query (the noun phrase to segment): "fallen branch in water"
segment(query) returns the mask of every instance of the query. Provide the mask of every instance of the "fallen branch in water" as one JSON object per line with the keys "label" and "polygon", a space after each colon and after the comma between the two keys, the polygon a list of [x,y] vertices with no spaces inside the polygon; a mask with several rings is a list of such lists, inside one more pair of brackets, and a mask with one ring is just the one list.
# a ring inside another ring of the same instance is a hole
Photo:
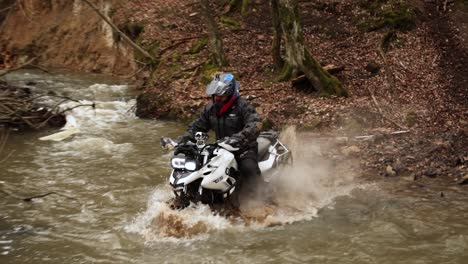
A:
{"label": "fallen branch in water", "polygon": [[[31,98],[31,91],[27,88],[21,88],[10,86],[4,83],[0,83],[0,125],[21,128],[28,127],[34,129],[38,129],[47,125],[57,127],[62,127],[66,122],[64,113],[78,107],[91,107],[95,110],[95,104],[81,104],[80,101],[65,96],[51,95],[39,95]],[[36,102],[36,99],[47,97],[62,99],[52,107],[45,106]],[[77,105],[61,110],[60,111],[60,106],[67,101],[77,102]]]}
{"label": "fallen branch in water", "polygon": [[34,199],[41,198],[51,195],[56,195],[70,199],[78,201],[78,199],[60,193],[54,192],[49,192],[47,193],[30,197],[25,198],[21,199],[26,202],[30,202]]}
{"label": "fallen branch in water", "polygon": [[[62,194],[54,191],[43,194],[33,196],[24,198],[10,191],[6,190],[6,188],[0,188],[0,191],[11,197],[22,200],[22,201],[27,202],[32,202],[33,199],[42,198],[51,195],[56,195],[69,199],[77,201],[79,201],[78,199],[73,197]],[[4,185],[1,181],[0,183],[1,183]]]}
{"label": "fallen branch in water", "polygon": [[50,71],[43,67],[37,64],[31,64],[30,66],[34,68],[36,68],[41,71],[46,73],[50,74]]}
{"label": "fallen branch in water", "polygon": [[35,57],[20,65],[16,67],[15,67],[2,71],[0,71],[0,77],[5,75],[11,72],[19,70],[32,64],[37,58]]}

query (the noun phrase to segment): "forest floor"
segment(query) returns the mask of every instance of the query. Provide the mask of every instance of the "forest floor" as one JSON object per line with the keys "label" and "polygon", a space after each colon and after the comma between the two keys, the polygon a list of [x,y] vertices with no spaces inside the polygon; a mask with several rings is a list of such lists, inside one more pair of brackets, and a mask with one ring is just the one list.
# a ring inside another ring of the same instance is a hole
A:
{"label": "forest floor", "polygon": [[[173,1],[164,5],[154,1],[129,1],[116,11],[115,18],[119,24],[144,25],[144,30],[139,37],[141,44],[150,48],[160,56],[159,64],[150,71],[147,66],[137,77],[143,86],[137,113],[141,117],[178,119],[185,122],[196,118],[202,106],[210,99],[203,94],[210,75],[218,71],[234,72],[240,83],[241,96],[246,97],[256,106],[265,126],[279,129],[292,125],[310,137],[329,137],[329,149],[322,154],[337,160],[354,160],[353,169],[363,175],[378,175],[406,179],[411,186],[418,188],[433,183],[447,185],[468,183],[468,128],[467,109],[468,7],[465,1],[450,1],[446,7],[439,1],[409,1],[402,13],[394,8],[390,11],[404,16],[411,9],[410,19],[397,22],[393,20],[376,30],[369,30],[372,21],[377,21],[389,13],[380,14],[371,1],[299,1],[306,45],[316,59],[324,65],[332,64],[345,67],[336,76],[351,93],[347,98],[321,97],[308,86],[293,87],[291,82],[277,82],[271,54],[272,30],[268,1],[253,1],[244,14],[237,10],[227,11],[222,5],[215,8],[230,67],[218,68],[210,64],[208,48],[205,41],[206,32],[196,1]],[[392,36],[391,41],[383,43],[384,36]]]}

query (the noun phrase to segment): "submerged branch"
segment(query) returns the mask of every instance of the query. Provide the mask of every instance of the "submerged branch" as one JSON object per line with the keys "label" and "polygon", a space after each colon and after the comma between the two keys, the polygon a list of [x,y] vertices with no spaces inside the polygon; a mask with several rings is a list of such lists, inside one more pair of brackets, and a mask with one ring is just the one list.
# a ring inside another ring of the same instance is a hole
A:
{"label": "submerged branch", "polygon": [[22,200],[26,202],[30,202],[34,199],[38,198],[42,198],[51,195],[56,195],[67,198],[68,199],[77,200],[78,202],[78,199],[59,193],[53,191],[51,192],[50,192],[43,194],[30,197],[22,198]]}

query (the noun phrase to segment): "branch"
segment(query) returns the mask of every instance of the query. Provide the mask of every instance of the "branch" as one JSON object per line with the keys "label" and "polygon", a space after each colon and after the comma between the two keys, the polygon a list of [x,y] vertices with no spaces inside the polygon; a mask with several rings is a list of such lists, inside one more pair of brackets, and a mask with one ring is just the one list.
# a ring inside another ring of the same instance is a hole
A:
{"label": "branch", "polygon": [[54,194],[60,196],[70,199],[75,200],[79,200],[75,198],[55,192],[51,191],[53,192],[50,192],[43,194],[30,197],[25,198],[21,199],[26,202],[31,202],[33,199],[40,198],[50,195]]}
{"label": "branch", "polygon": [[208,61],[210,59],[206,59],[201,62],[189,67],[182,69],[179,71],[173,74],[172,76],[177,76],[177,75],[182,73],[185,72],[195,70],[197,69]]}
{"label": "branch", "polygon": [[35,56],[34,58],[33,58],[29,60],[25,63],[13,68],[5,70],[6,71],[0,71],[0,77],[5,75],[9,73],[23,68],[29,65],[37,59]]}
{"label": "branch", "polygon": [[25,10],[25,7],[24,9],[22,1],[18,0],[17,0],[19,5],[19,7],[25,17],[31,22],[32,22],[34,21],[30,18]]}
{"label": "branch", "polygon": [[[84,104],[76,105],[76,106],[65,109],[56,114],[52,114],[42,122],[40,124],[35,127],[37,129],[42,127],[48,123],[48,121],[58,115],[61,115],[68,111],[69,111],[75,108],[81,107],[90,106],[94,109],[95,109],[95,103],[91,104]],[[64,100],[56,105],[56,106],[49,111],[50,112],[63,103],[67,101],[68,100]]]}
{"label": "branch", "polygon": [[78,201],[78,199],[73,197],[68,196],[60,193],[54,192],[50,192],[43,194],[24,198],[13,193],[2,188],[1,187],[0,191],[14,198],[19,199],[25,202],[32,202],[33,199],[45,197],[53,194],[64,197],[70,199]]}
{"label": "branch", "polygon": [[41,71],[46,73],[50,74],[50,71],[43,67],[37,64],[32,64],[29,66],[36,68]]}
{"label": "branch", "polygon": [[251,89],[242,89],[243,92],[252,91],[262,91],[266,89],[264,88],[253,88]]}
{"label": "branch", "polygon": [[124,33],[114,24],[93,4],[90,1],[86,0],[81,0],[83,1],[95,11],[103,20],[117,32],[118,32],[122,38],[126,40],[133,48],[139,51],[144,55],[149,58],[153,61],[155,60],[153,56],[151,56],[148,52],[133,41]]}
{"label": "branch", "polygon": [[406,128],[400,125],[394,121],[386,117],[381,108],[378,102],[372,92],[368,86],[366,86],[367,89],[372,99],[380,114],[383,118],[401,129],[406,129]]}
{"label": "branch", "polygon": [[161,56],[162,55],[168,50],[176,47],[190,40],[203,37],[208,35],[206,33],[198,36],[190,37],[175,39],[174,39],[170,41],[174,43],[173,44],[159,51],[159,55]]}
{"label": "branch", "polygon": [[183,41],[195,39],[208,36],[208,34],[206,33],[201,34],[196,36],[184,37],[186,38],[173,39],[170,41]]}
{"label": "branch", "polygon": [[178,41],[167,47],[161,50],[160,50],[159,54],[160,56],[164,54],[167,50],[174,48],[175,48],[180,45],[186,42],[188,40],[182,40]]}
{"label": "branch", "polygon": [[73,107],[68,108],[58,113],[61,114],[62,114],[66,112],[74,109],[80,107],[84,107],[89,106],[93,108],[94,110],[95,108],[95,103],[91,103],[93,104],[83,104],[77,105]]}
{"label": "branch", "polygon": [[17,3],[16,2],[10,6],[0,10],[0,13],[7,11],[15,6]]}
{"label": "branch", "polygon": [[[368,140],[376,136],[377,135],[366,135],[364,136],[355,136],[354,139],[361,140]],[[401,131],[397,131],[386,134],[383,135],[396,135],[408,133],[411,131],[409,130],[403,130]]]}

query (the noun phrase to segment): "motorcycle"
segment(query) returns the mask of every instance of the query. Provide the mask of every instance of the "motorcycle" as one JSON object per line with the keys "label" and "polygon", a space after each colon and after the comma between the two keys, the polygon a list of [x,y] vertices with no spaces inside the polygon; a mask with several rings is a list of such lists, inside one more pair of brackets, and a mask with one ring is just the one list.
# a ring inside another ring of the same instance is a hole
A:
{"label": "motorcycle", "polygon": [[[208,134],[201,132],[196,132],[195,137],[196,143],[190,142],[179,145],[172,139],[165,137],[161,139],[161,147],[168,149],[175,148],[174,155],[171,160],[172,171],[169,178],[169,182],[175,195],[174,201],[178,202],[171,207],[179,209],[187,207],[190,203],[201,203],[210,205],[227,203],[230,201],[231,205],[239,201],[233,201],[239,191],[241,177],[235,157],[233,153],[234,149],[226,143],[226,140],[220,140],[212,144],[207,144]],[[278,168],[284,165],[292,164],[292,155],[289,149],[278,138],[278,133],[271,131],[266,132],[262,132],[257,139],[258,145],[258,164],[263,178],[274,177],[274,173],[278,173]]]}

